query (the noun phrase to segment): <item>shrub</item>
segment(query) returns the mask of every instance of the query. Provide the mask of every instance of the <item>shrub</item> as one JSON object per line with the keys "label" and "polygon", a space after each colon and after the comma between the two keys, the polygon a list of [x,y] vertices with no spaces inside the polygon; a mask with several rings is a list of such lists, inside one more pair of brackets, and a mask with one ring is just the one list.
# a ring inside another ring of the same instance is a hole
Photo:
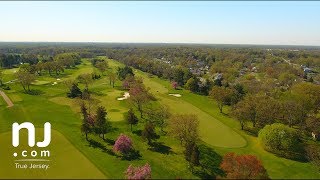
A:
{"label": "shrub", "polygon": [[149,164],[147,162],[144,166],[140,167],[133,167],[131,164],[128,168],[125,173],[127,179],[151,179],[151,168]]}
{"label": "shrub", "polygon": [[300,139],[298,134],[295,129],[289,127],[285,125],[279,123],[275,123],[271,125],[266,125],[264,128],[259,131],[259,136],[258,134],[259,139],[263,146],[265,150],[286,158],[297,160],[305,160],[305,159],[303,155],[303,147]]}

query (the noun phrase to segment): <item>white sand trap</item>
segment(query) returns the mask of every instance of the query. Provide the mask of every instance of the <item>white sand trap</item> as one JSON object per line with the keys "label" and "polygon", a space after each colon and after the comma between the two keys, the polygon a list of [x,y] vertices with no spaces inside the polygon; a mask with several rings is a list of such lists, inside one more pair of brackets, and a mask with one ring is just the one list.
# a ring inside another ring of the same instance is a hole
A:
{"label": "white sand trap", "polygon": [[57,81],[60,81],[62,79],[57,79]]}
{"label": "white sand trap", "polygon": [[130,96],[129,92],[125,92],[123,96],[124,97],[118,98],[116,99],[120,101],[121,101],[129,98]]}
{"label": "white sand trap", "polygon": [[51,85],[56,85],[58,83],[56,82],[55,82]]}
{"label": "white sand trap", "polygon": [[181,97],[181,95],[179,94],[169,94],[170,96]]}

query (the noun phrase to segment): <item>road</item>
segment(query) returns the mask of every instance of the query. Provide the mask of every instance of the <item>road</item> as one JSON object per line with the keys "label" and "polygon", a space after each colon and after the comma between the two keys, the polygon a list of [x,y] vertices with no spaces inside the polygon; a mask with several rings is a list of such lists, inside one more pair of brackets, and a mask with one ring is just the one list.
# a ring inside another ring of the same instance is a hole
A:
{"label": "road", "polygon": [[0,94],[6,102],[8,106],[6,107],[12,107],[14,105],[12,101],[10,99],[4,92],[0,90]]}

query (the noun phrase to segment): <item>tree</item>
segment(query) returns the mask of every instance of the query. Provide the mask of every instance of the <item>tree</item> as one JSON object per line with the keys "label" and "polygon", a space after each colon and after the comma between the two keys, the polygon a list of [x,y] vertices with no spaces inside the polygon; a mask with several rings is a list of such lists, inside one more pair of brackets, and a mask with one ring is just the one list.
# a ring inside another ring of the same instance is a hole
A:
{"label": "tree", "polygon": [[197,145],[194,145],[192,151],[191,155],[190,160],[191,163],[196,166],[200,165],[200,153],[199,149]]}
{"label": "tree", "polygon": [[145,111],[147,115],[147,120],[151,122],[157,126],[160,127],[161,131],[161,132],[165,133],[164,132],[163,128],[167,125],[167,120],[171,115],[171,113],[169,111],[169,107],[165,105],[162,105],[158,106],[151,106],[151,107],[146,109]]}
{"label": "tree", "polygon": [[87,111],[87,109],[84,103],[83,102],[80,106],[81,112],[83,116],[83,119],[81,127],[81,132],[85,133],[86,139],[88,142],[88,133],[90,133],[92,129],[92,126],[94,122],[92,121],[90,121],[90,116]]}
{"label": "tree", "polygon": [[317,144],[310,144],[308,145],[307,145],[305,149],[306,149],[306,155],[308,160],[314,164],[319,168],[320,166],[320,146]]}
{"label": "tree", "polygon": [[72,67],[76,67],[74,66],[77,65],[81,63],[81,56],[80,58],[79,54],[75,53],[60,53],[62,54],[57,54],[54,58],[55,61],[59,63],[59,64],[68,68]]}
{"label": "tree", "polygon": [[138,123],[138,119],[135,115],[132,108],[130,108],[125,117],[126,120],[129,125],[130,123],[131,129],[132,132],[132,125],[136,125]]}
{"label": "tree", "polygon": [[185,146],[185,152],[184,150],[185,158],[188,162],[189,161],[191,166],[195,165],[196,166],[200,165],[200,152],[198,148],[198,147],[195,142],[188,142]]}
{"label": "tree", "polygon": [[189,79],[188,80],[185,85],[186,89],[187,89],[193,92],[198,92],[199,88],[199,81],[196,77],[192,77]]}
{"label": "tree", "polygon": [[266,150],[284,157],[292,159],[301,159],[302,154],[302,146],[300,138],[296,130],[285,125],[279,123],[275,123],[271,125],[266,125],[264,128],[259,131],[259,136],[258,134],[259,139],[265,150]]}
{"label": "tree", "polygon": [[[240,123],[242,131],[243,130],[247,122],[247,121],[251,121],[253,125],[254,128],[260,119],[260,116],[257,115],[261,115],[272,112],[268,107],[265,102],[261,102],[261,100],[269,98],[266,96],[262,96],[258,94],[254,95],[248,94],[250,95],[245,96],[242,100],[232,107],[232,114]],[[263,109],[257,109],[262,106],[266,107],[266,112],[262,110],[265,110]],[[272,105],[271,108],[273,107]]]}
{"label": "tree", "polygon": [[81,83],[85,85],[86,89],[90,90],[89,89],[89,83],[90,85],[93,81],[92,76],[90,73],[86,73],[84,74],[80,74],[77,78],[80,82]]}
{"label": "tree", "polygon": [[155,98],[149,92],[145,87],[141,80],[136,80],[130,87],[129,92],[130,96],[129,100],[132,105],[135,106],[140,113],[140,117],[143,118],[144,106],[152,100]]}
{"label": "tree", "polygon": [[136,82],[136,78],[135,80],[134,76],[128,75],[123,81],[122,85],[123,89],[130,89],[130,88],[132,85],[133,84]]}
{"label": "tree", "polygon": [[81,91],[76,83],[72,83],[70,90],[71,91],[67,93],[67,97],[72,98],[80,97],[82,96],[82,92]]}
{"label": "tree", "polygon": [[0,68],[0,86],[4,85],[3,84],[3,71],[1,67]]}
{"label": "tree", "polygon": [[128,66],[126,66],[122,68],[118,67],[117,73],[118,77],[120,80],[124,80],[128,75],[133,76],[134,76],[134,74],[132,68]]}
{"label": "tree", "polygon": [[155,126],[150,122],[146,122],[145,126],[142,132],[142,137],[145,139],[147,139],[149,146],[152,142],[152,140],[157,138],[157,134],[155,132]]}
{"label": "tree", "polygon": [[275,99],[269,96],[258,94],[255,99],[256,99],[256,120],[257,124],[259,127],[263,127],[267,124],[271,124],[275,122],[275,121],[279,116],[280,112],[279,112],[281,109],[278,101]]}
{"label": "tree", "polygon": [[31,83],[35,80],[35,75],[23,70],[18,70],[20,71],[16,72],[16,76],[18,80],[22,86],[25,92],[30,92],[30,87]]}
{"label": "tree", "polygon": [[125,172],[126,178],[129,179],[138,179],[142,180],[147,179],[151,179],[151,168],[149,164],[147,162],[144,166],[140,167],[135,167],[131,165],[129,166]]}
{"label": "tree", "polygon": [[233,153],[227,153],[223,158],[223,160],[220,166],[222,170],[226,172],[226,178],[231,179],[268,179],[268,175],[266,170],[263,166],[261,161],[256,158],[258,157],[251,155],[236,155]]}
{"label": "tree", "polygon": [[307,96],[310,101],[311,99],[312,104],[312,108],[316,114],[319,111],[320,107],[320,86],[315,84],[303,82],[304,83],[301,83],[297,84],[292,87],[292,91],[294,94],[303,95]]}
{"label": "tree", "polygon": [[104,60],[102,61],[97,62],[95,66],[102,74],[107,70],[108,66],[108,65],[107,61]]}
{"label": "tree", "polygon": [[110,125],[106,118],[107,114],[106,110],[103,106],[99,106],[96,111],[96,124],[95,122],[96,129],[96,133],[103,136],[101,137],[104,139],[105,139],[104,135],[105,135],[110,127]]}
{"label": "tree", "polygon": [[182,145],[187,145],[190,143],[194,143],[198,140],[199,136],[199,120],[198,120],[196,115],[190,114],[183,114],[179,115],[172,115],[169,121],[169,133],[174,137],[179,140]]}
{"label": "tree", "polygon": [[214,86],[211,91],[210,93],[210,97],[215,100],[217,101],[218,107],[221,114],[223,111],[223,106],[229,103],[230,103],[233,93],[234,93],[232,89],[230,88],[224,87],[220,87]]}
{"label": "tree", "polygon": [[[319,117],[311,116],[307,118],[306,121],[306,126],[308,131],[316,135],[317,136],[320,136],[320,119]],[[318,137],[319,140],[320,137]]]}
{"label": "tree", "polygon": [[175,81],[174,80],[171,84],[172,88],[177,89],[178,87],[178,83]]}
{"label": "tree", "polygon": [[109,84],[112,85],[113,89],[115,84],[116,78],[116,74],[112,72],[109,72],[108,74],[109,80]]}
{"label": "tree", "polygon": [[118,152],[122,153],[120,154],[125,154],[129,152],[133,149],[133,145],[131,139],[127,136],[123,134],[120,134],[120,135],[115,142],[114,146],[113,147],[113,151]]}

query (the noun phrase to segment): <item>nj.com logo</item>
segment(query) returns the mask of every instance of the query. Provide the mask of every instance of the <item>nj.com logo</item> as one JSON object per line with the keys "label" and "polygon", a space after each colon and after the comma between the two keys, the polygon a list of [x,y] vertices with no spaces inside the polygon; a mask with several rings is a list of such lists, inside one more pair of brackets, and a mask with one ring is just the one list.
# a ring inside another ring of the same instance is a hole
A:
{"label": "nj.com logo", "polygon": [[[25,122],[20,124],[16,123],[13,123],[12,128],[12,144],[14,147],[18,147],[20,143],[20,130],[23,129],[27,129],[28,133],[28,146],[30,147],[34,147],[35,145],[40,148],[44,148],[46,147],[50,144],[51,140],[51,124],[47,121],[44,125],[44,138],[42,142],[35,142],[36,139],[35,128],[33,124],[29,122]],[[40,150],[42,151],[33,150],[28,152],[27,150],[23,150],[20,152],[14,152],[13,155],[15,157],[23,157],[25,158],[30,156],[34,158],[39,157],[50,157],[50,151],[48,150]]]}

